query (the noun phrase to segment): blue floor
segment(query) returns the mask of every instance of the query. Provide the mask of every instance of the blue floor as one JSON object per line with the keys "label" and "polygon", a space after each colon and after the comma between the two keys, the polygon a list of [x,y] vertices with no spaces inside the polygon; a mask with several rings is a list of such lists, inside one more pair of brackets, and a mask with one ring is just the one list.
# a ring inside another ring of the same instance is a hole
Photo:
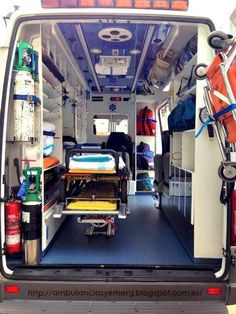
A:
{"label": "blue floor", "polygon": [[116,219],[117,229],[114,236],[108,239],[102,236],[95,236],[90,240],[83,234],[88,226],[76,223],[76,216],[69,217],[60,230],[42,261],[42,264],[109,264],[132,265],[194,265],[179,242],[164,216],[159,210],[154,207],[154,201],[150,195],[138,195],[129,197],[129,207],[132,213],[124,220]]}

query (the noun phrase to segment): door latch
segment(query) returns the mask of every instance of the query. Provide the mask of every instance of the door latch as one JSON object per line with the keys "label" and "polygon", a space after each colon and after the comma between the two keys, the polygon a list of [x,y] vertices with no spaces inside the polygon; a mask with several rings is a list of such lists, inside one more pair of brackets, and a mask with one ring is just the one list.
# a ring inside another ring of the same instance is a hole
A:
{"label": "door latch", "polygon": [[235,266],[236,258],[235,254],[236,252],[235,250],[231,250],[231,252],[228,251],[223,248],[222,250],[222,254],[226,259],[227,260],[231,263],[232,266]]}

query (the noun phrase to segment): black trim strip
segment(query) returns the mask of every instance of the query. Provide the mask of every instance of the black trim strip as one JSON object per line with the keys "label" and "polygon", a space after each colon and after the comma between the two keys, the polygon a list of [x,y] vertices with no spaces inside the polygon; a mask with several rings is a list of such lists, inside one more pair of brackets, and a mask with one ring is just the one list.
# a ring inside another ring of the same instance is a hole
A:
{"label": "black trim strip", "polygon": [[41,266],[20,266],[15,269],[13,273],[12,279],[19,280],[23,277],[29,280],[56,281],[60,278],[60,281],[96,281],[117,282],[157,282],[184,282],[215,282],[217,281],[214,275],[213,271],[205,269],[194,269],[190,270],[177,267],[178,271],[175,269],[166,267],[162,269],[153,269],[149,267],[145,267],[135,268],[129,267],[122,269],[115,265],[109,267],[99,268],[94,265],[89,266],[87,265],[81,265],[81,267],[65,266],[60,266],[58,265],[54,267],[50,265],[45,265]]}

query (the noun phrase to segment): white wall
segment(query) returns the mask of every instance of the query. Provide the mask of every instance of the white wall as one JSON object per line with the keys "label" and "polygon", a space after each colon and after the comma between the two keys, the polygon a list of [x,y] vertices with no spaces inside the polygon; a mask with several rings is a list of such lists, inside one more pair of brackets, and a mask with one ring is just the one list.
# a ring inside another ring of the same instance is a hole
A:
{"label": "white wall", "polygon": [[[107,140],[107,136],[98,136],[93,134],[93,119],[94,115],[99,114],[110,114],[113,112],[109,111],[110,98],[111,96],[113,97],[116,95],[103,95],[105,101],[101,102],[94,102],[90,101],[88,102],[87,111],[87,119],[88,123],[87,128],[87,141],[93,143],[100,143]],[[136,119],[135,104],[134,102],[129,95],[125,95],[121,97],[130,97],[130,101],[124,102],[111,102],[116,104],[117,108],[114,114],[123,114],[128,116],[128,132],[129,134],[132,138],[133,141],[135,137],[135,121]],[[102,95],[98,95],[96,96],[100,96]]]}

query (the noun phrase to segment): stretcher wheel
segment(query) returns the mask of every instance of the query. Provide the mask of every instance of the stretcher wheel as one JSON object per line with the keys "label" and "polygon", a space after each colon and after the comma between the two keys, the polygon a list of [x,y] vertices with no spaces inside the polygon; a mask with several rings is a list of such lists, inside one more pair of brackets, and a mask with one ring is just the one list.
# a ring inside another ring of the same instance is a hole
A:
{"label": "stretcher wheel", "polygon": [[235,182],[236,180],[236,167],[229,164],[225,165],[221,164],[218,169],[218,173],[221,179],[226,182]]}
{"label": "stretcher wheel", "polygon": [[209,117],[209,113],[207,109],[207,107],[204,107],[200,109],[199,114],[199,118],[202,123],[204,123]]}
{"label": "stretcher wheel", "polygon": [[194,71],[194,76],[197,77],[195,78],[199,80],[203,80],[207,77],[206,73],[208,65],[207,65],[203,63],[199,63],[199,64],[195,66]]}
{"label": "stretcher wheel", "polygon": [[225,32],[218,31],[214,31],[208,36],[207,40],[210,47],[217,50],[221,51],[227,48],[228,45],[226,41],[232,38],[232,36],[224,33]]}

